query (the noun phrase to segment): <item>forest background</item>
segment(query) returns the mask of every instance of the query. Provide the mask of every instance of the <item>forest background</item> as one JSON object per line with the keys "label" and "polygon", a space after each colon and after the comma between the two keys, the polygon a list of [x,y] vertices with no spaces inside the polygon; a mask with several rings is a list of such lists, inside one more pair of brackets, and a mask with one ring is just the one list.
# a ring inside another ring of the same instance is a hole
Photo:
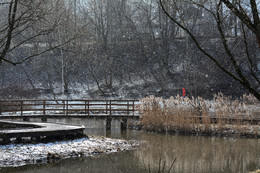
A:
{"label": "forest background", "polygon": [[[188,33],[165,14],[160,3],[155,0],[115,0],[111,1],[99,0],[76,0],[72,1],[62,0],[3,0],[0,4],[0,57],[1,61],[0,70],[0,98],[37,98],[41,97],[60,98],[141,98],[149,95],[153,95],[167,98],[182,93],[182,88],[186,88],[188,96],[212,98],[215,93],[221,92],[238,98],[243,94],[249,92],[239,82],[225,73],[210,59],[201,52]],[[260,62],[259,52],[256,35],[221,1],[188,0],[190,1],[163,1],[164,8],[191,32],[196,38],[202,48],[215,57],[219,64],[236,75],[236,69],[232,66],[232,62],[229,58],[223,45],[223,36],[230,50],[243,74],[250,82],[253,87],[258,91]],[[254,16],[250,8],[250,1],[232,0],[232,4],[236,7],[249,19],[253,20]],[[212,13],[219,16],[220,25]],[[222,34],[218,31],[221,25]]]}

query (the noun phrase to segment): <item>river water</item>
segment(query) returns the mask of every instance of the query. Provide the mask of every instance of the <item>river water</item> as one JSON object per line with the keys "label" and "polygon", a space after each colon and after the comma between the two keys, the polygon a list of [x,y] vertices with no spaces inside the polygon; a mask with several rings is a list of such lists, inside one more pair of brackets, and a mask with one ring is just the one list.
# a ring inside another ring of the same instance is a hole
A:
{"label": "river water", "polygon": [[[111,172],[116,173],[139,172],[156,172],[163,167],[166,173],[170,168],[170,172],[185,173],[197,172],[200,173],[217,173],[224,172],[229,173],[234,172],[239,173],[252,171],[260,168],[260,139],[233,138],[213,137],[191,136],[171,135],[150,133],[133,130],[121,131],[119,121],[112,121],[112,130],[107,132],[105,129],[105,121],[100,119],[94,120],[70,119],[61,119],[59,120],[47,120],[51,122],[78,124],[84,125],[88,128],[84,132],[89,135],[97,135],[125,139],[134,139],[146,141],[144,146],[138,150],[112,154],[108,155],[101,155],[93,157],[67,159],[54,163],[35,165],[31,165],[15,168],[0,168],[0,173],[69,173],[102,172],[107,173]],[[176,158],[176,160],[171,168],[172,163]]]}

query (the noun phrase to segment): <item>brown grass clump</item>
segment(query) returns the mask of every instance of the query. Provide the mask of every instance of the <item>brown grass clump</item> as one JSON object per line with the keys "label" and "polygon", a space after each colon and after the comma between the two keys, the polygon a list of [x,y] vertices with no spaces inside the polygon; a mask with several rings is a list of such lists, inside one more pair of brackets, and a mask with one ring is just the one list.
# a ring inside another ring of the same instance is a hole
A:
{"label": "brown grass clump", "polygon": [[260,169],[257,170],[252,172],[248,172],[251,173],[260,173]]}
{"label": "brown grass clump", "polygon": [[178,95],[175,97],[171,97],[168,99],[159,98],[154,96],[147,97],[142,99],[140,109],[142,113],[142,121],[143,129],[150,131],[164,131],[185,133],[206,134],[234,134],[247,135],[247,134],[260,136],[258,128],[252,125],[255,118],[259,118],[257,111],[258,101],[253,103],[252,96],[244,96],[243,101],[234,100],[230,97],[227,97],[220,93],[215,95],[213,101],[207,101],[200,97],[196,98],[190,98],[186,97],[184,98]]}

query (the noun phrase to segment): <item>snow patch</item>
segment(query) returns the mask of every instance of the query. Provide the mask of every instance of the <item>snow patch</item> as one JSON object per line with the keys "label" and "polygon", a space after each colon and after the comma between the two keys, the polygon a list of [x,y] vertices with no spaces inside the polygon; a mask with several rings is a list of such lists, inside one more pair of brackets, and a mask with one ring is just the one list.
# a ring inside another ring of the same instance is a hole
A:
{"label": "snow patch", "polygon": [[4,145],[0,146],[0,156],[1,154],[0,163],[0,167],[16,167],[25,165],[29,164],[33,164],[46,163],[68,158],[77,157],[82,157],[91,156],[99,154],[107,154],[115,152],[118,152],[126,150],[133,150],[139,148],[141,143],[139,141],[114,139],[102,137],[91,136],[90,138],[85,138],[69,141],[56,142],[52,143],[28,144],[18,144]]}

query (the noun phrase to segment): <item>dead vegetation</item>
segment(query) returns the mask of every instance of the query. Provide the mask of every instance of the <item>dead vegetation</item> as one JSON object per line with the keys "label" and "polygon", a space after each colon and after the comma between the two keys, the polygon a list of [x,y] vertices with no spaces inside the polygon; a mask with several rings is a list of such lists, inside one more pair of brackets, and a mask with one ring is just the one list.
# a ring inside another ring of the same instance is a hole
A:
{"label": "dead vegetation", "polygon": [[245,95],[239,100],[234,100],[230,97],[227,97],[220,93],[215,95],[213,100],[211,102],[200,97],[196,98],[190,98],[186,97],[184,98],[178,95],[175,97],[170,97],[169,99],[165,99],[152,96],[144,98],[141,101],[140,111],[142,112],[142,120],[141,122],[144,130],[153,131],[165,131],[170,132],[194,134],[217,135],[260,136],[259,124],[258,123],[260,115],[258,101],[251,95]]}

